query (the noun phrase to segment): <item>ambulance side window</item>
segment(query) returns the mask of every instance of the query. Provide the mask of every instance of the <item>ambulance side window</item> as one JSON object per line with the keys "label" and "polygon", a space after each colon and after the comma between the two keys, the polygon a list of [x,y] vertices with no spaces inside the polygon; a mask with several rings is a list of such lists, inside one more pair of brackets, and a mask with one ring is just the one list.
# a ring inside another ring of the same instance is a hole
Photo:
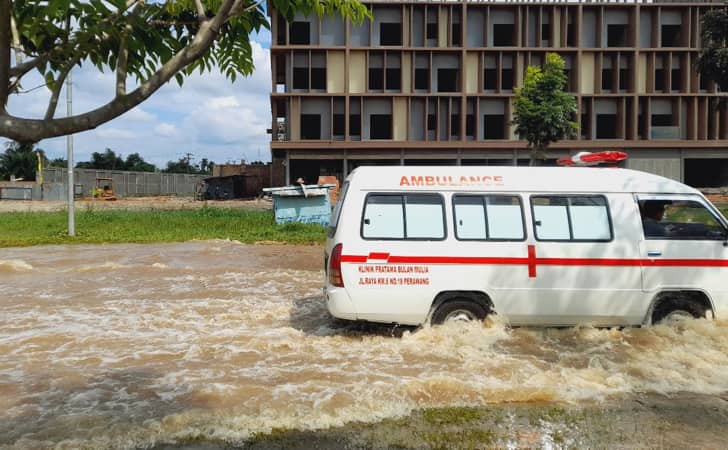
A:
{"label": "ambulance side window", "polygon": [[531,201],[536,239],[542,241],[570,241],[593,242],[604,242],[612,240],[612,230],[607,201],[603,196],[532,196]]}
{"label": "ambulance side window", "polygon": [[405,195],[405,212],[406,234],[407,239],[444,239],[445,235],[442,198],[438,195]]}
{"label": "ambulance side window", "polygon": [[484,202],[482,196],[455,196],[453,200],[453,205],[456,237],[460,240],[482,240],[486,239],[486,224]]}
{"label": "ambulance side window", "polygon": [[367,238],[374,239],[378,238],[383,239],[404,239],[404,227],[403,198],[399,195],[369,195],[366,202],[362,227],[362,237]]}
{"label": "ambulance side window", "polygon": [[488,220],[488,239],[493,240],[513,240],[520,241],[525,239],[524,221],[520,196],[488,196],[486,199],[486,208]]}
{"label": "ambulance side window", "polygon": [[534,229],[537,240],[569,240],[571,236],[568,215],[568,206],[566,198],[560,197],[534,197],[531,199],[534,221]]}
{"label": "ambulance side window", "polygon": [[491,196],[471,195],[455,195],[453,199],[453,205],[456,235],[458,240],[499,240],[520,241],[525,239],[525,235],[522,209],[520,197],[509,195],[495,195]]}
{"label": "ambulance side window", "polygon": [[364,239],[415,240],[441,240],[445,238],[444,205],[442,196],[435,194],[369,194],[366,198],[361,228],[361,234]]}

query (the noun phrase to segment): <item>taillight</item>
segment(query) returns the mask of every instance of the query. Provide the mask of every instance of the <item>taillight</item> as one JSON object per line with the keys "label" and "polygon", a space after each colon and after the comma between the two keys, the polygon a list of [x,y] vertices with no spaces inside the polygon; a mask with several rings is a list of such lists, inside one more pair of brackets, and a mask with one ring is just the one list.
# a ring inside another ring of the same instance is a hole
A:
{"label": "taillight", "polygon": [[329,268],[328,272],[329,278],[329,283],[334,286],[339,287],[344,287],[343,279],[341,271],[341,258],[343,247],[341,242],[334,247],[331,255],[329,261]]}

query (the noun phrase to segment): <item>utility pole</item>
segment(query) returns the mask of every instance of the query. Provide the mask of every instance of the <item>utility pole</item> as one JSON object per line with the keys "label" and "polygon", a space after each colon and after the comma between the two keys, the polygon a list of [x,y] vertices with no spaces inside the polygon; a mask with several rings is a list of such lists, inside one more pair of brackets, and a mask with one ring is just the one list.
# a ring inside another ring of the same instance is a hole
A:
{"label": "utility pole", "polygon": [[[74,176],[73,169],[74,165],[73,160],[73,135],[69,134],[67,137],[67,168],[68,190],[68,236],[75,237],[74,197]],[[72,86],[71,71],[69,71],[66,81],[67,118],[72,116]]]}

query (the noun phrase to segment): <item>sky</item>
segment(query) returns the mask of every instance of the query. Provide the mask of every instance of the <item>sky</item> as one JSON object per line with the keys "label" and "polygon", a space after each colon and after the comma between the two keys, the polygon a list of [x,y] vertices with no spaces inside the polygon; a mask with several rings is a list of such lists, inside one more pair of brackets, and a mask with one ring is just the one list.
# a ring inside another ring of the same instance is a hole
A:
{"label": "sky", "polygon": [[[250,77],[239,77],[234,84],[218,72],[190,75],[181,88],[173,79],[147,100],[129,112],[95,129],[74,135],[74,158],[76,162],[89,160],[92,152],[102,152],[108,147],[125,158],[129,153],[139,153],[145,160],[163,168],[169,160],[175,161],[191,152],[193,162],[198,162],[203,158],[219,163],[262,160],[270,161],[270,136],[265,132],[271,126],[270,97],[271,82],[270,67],[270,31],[263,30],[258,34],[251,35],[255,69]],[[115,91],[115,76],[111,69],[102,74],[93,65],[89,64],[72,72],[73,113],[77,114],[96,108],[112,99]],[[10,113],[19,117],[42,118],[48,103],[49,91],[44,87],[28,93],[10,96],[8,107]],[[48,158],[66,157],[66,137],[42,140],[37,146],[44,150]],[[23,79],[23,89],[29,90],[44,83],[38,74]],[[60,97],[56,117],[64,117],[66,112],[65,87]],[[128,86],[134,86],[131,79]]]}

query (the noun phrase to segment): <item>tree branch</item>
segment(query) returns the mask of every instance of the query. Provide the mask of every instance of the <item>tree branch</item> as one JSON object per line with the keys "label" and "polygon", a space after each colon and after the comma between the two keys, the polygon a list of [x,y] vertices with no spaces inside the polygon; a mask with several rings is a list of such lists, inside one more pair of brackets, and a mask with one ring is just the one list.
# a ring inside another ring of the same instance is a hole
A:
{"label": "tree branch", "polygon": [[[0,135],[20,142],[29,143],[37,142],[43,139],[71,134],[92,129],[117,117],[130,110],[144,101],[171,79],[174,75],[198,59],[208,51],[214,42],[221,27],[228,19],[229,12],[235,0],[225,0],[214,17],[204,22],[189,45],[177,53],[169,60],[146,81],[133,91],[125,95],[116,97],[106,104],[94,110],[75,116],[64,118],[40,120],[19,118],[0,112]],[[69,68],[73,66],[77,61],[73,61]]]}
{"label": "tree branch", "polygon": [[247,12],[251,11],[255,9],[259,6],[265,2],[265,0],[260,0],[254,4],[244,9],[242,12]]}
{"label": "tree branch", "polygon": [[50,120],[54,117],[57,107],[59,96],[66,78],[73,67],[80,59],[80,57],[76,57],[68,63],[66,67],[62,70],[51,91],[51,95],[44,119],[45,121]]}
{"label": "tree branch", "polygon": [[195,0],[194,2],[197,10],[198,18],[199,23],[203,23],[206,19],[207,21],[206,15],[206,11],[203,5],[201,0]]}
{"label": "tree branch", "polygon": [[126,94],[127,63],[128,63],[128,33],[131,31],[128,26],[127,28],[120,38],[119,51],[116,68],[116,98]]}
{"label": "tree branch", "polygon": [[243,0],[236,0],[231,8],[227,18],[228,20],[231,18],[236,17],[243,13],[251,11],[255,9],[259,6],[264,3],[265,0],[261,0],[247,7],[243,8]]}
{"label": "tree branch", "polygon": [[10,90],[10,48],[11,44],[10,27],[11,5],[10,0],[0,0],[0,114],[4,114]]}
{"label": "tree branch", "polygon": [[48,61],[50,55],[46,53],[42,55],[25,61],[10,68],[9,75],[11,77],[20,78],[26,74],[30,71]]}
{"label": "tree branch", "polygon": [[15,52],[16,65],[22,64],[22,48],[20,42],[20,37],[18,31],[16,22],[15,17],[11,14],[10,20],[11,22],[11,32],[14,54]]}

